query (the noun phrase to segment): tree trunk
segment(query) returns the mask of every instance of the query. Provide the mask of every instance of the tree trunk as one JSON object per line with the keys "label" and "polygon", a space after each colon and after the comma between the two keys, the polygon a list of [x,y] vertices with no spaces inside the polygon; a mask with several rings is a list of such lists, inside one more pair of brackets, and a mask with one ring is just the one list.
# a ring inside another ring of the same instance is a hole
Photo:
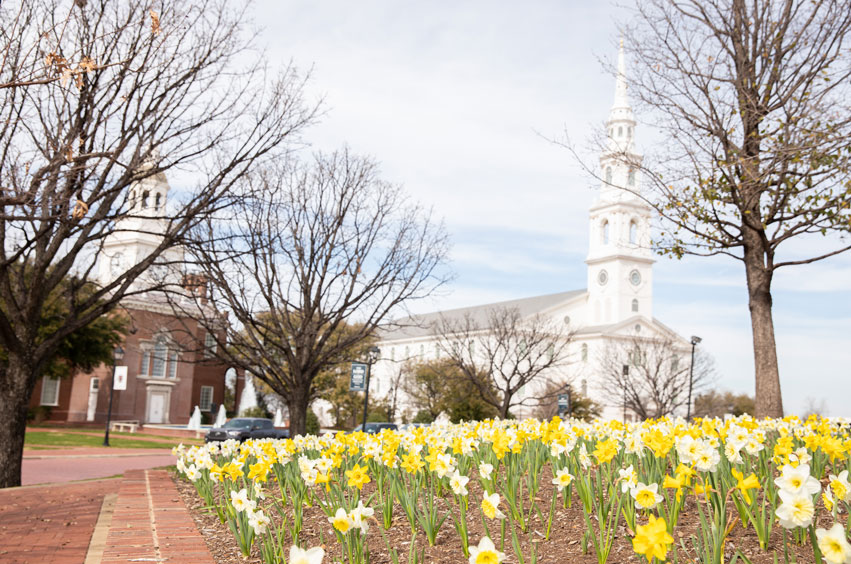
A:
{"label": "tree trunk", "polygon": [[772,314],[771,282],[773,273],[766,267],[763,253],[759,245],[750,245],[746,241],[744,259],[749,297],[749,307],[751,318],[755,367],[755,417],[783,417],[783,409]]}
{"label": "tree trunk", "polygon": [[289,411],[290,424],[289,428],[291,437],[298,435],[302,435],[306,434],[306,417],[309,406],[310,395],[308,389],[299,389],[292,390],[290,396],[288,405]]}
{"label": "tree trunk", "polygon": [[21,486],[22,458],[26,428],[27,410],[35,379],[22,361],[11,354],[6,363],[6,372],[0,379],[0,488]]}

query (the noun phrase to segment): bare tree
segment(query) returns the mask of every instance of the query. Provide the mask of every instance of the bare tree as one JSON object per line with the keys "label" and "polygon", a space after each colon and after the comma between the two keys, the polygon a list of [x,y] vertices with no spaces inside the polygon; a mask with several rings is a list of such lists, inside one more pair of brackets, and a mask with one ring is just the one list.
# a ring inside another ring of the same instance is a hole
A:
{"label": "bare tree", "polygon": [[598,386],[611,405],[630,410],[643,420],[671,415],[678,411],[684,411],[688,401],[690,377],[693,397],[710,385],[714,377],[714,365],[710,356],[698,349],[694,358],[694,369],[692,374],[690,363],[690,351],[688,347],[679,347],[672,340],[650,338],[634,335],[628,338],[610,341],[601,352],[599,363],[601,374]]}
{"label": "bare tree", "polygon": [[[23,7],[2,3],[0,18],[15,25],[0,25],[1,82],[0,99],[0,231],[3,241],[0,270],[0,486],[19,485],[27,406],[34,384],[66,337],[114,308],[122,298],[141,291],[133,282],[180,242],[185,232],[209,213],[231,202],[233,183],[258,161],[283,152],[283,143],[312,119],[316,110],[303,104],[302,79],[291,68],[272,74],[256,51],[243,10],[227,0],[175,0],[163,4],[154,26],[149,5],[139,2],[23,0]],[[163,235],[138,262],[120,267],[92,293],[80,290],[92,281],[104,239],[123,231],[129,237],[132,223],[122,220],[142,213],[129,194],[132,185],[172,171],[179,185],[167,207],[144,211],[162,221]],[[49,334],[38,329],[48,303],[64,300],[67,313]],[[50,78],[58,72],[59,80],[37,80],[41,73]],[[79,62],[63,80],[72,59]]]}
{"label": "bare tree", "polygon": [[[848,233],[851,223],[851,90],[851,52],[847,46],[851,27],[851,3],[847,0],[640,0],[623,31],[632,62],[630,86],[664,140],[659,153],[644,161],[643,173],[650,192],[644,196],[661,215],[666,225],[658,244],[661,251],[676,257],[726,255],[742,262],[746,275],[754,350],[757,416],[782,417],[783,411],[772,311],[771,281],[779,268],[812,263],[851,249]],[[636,168],[641,165],[626,153],[622,158]]]}
{"label": "bare tree", "polygon": [[[446,280],[444,266],[448,245],[443,226],[417,205],[410,204],[399,187],[380,180],[375,162],[343,152],[317,156],[310,165],[292,161],[267,167],[247,179],[250,191],[258,196],[236,203],[221,219],[212,219],[196,230],[191,252],[210,283],[209,303],[217,310],[229,312],[234,325],[219,348],[226,360],[255,374],[288,402],[293,433],[304,433],[307,405],[316,395],[315,377],[340,360],[341,354],[368,340],[379,325],[410,302],[429,295]],[[215,319],[201,319],[202,324],[215,324]]]}
{"label": "bare tree", "polygon": [[436,328],[438,347],[477,389],[483,401],[497,409],[501,417],[506,418],[513,407],[526,406],[532,407],[540,403],[542,393],[549,379],[560,377],[559,369],[566,364],[568,348],[573,335],[563,325],[542,315],[523,316],[517,308],[494,307],[478,318],[468,313],[459,319],[443,317]]}

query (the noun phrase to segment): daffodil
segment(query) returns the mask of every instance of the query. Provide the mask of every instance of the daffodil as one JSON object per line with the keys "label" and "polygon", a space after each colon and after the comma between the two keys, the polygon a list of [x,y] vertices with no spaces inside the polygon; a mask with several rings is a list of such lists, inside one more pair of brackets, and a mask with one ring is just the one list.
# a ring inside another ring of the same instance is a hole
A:
{"label": "daffodil", "polygon": [[635,507],[638,509],[651,509],[655,507],[665,498],[658,494],[658,484],[654,483],[649,485],[639,482],[631,491],[631,494],[635,501]]}
{"label": "daffodil", "polygon": [[350,530],[353,525],[352,520],[347,512],[342,508],[338,508],[334,516],[328,517],[328,521],[332,524],[333,528],[345,535]]}
{"label": "daffodil", "polygon": [[552,481],[553,484],[557,486],[559,491],[562,491],[573,482],[574,476],[567,471],[569,470],[565,468],[558,471]]}
{"label": "daffodil", "polygon": [[650,563],[654,557],[663,562],[667,554],[667,547],[674,542],[673,538],[667,531],[667,526],[665,520],[651,515],[647,525],[638,525],[636,528],[636,534],[633,540],[633,547],[636,553],[644,555]]}
{"label": "daffodil", "polygon": [[356,489],[361,490],[365,484],[371,481],[367,473],[367,467],[362,467],[358,464],[356,464],[351,470],[347,470],[345,474],[348,479],[348,486],[358,488]]}
{"label": "daffodil", "polygon": [[458,470],[455,470],[453,474],[450,477],[450,486],[452,490],[455,495],[464,496],[468,495],[468,491],[466,487],[467,483],[469,482],[469,478],[460,474]]}
{"label": "daffodil", "polygon": [[486,463],[481,463],[478,467],[479,474],[481,478],[485,480],[489,480],[494,468],[493,465]]}
{"label": "daffodil", "polygon": [[481,504],[482,510],[485,516],[490,519],[504,519],[505,515],[499,510],[498,506],[500,502],[500,497],[498,493],[494,493],[492,494],[483,496]]}
{"label": "daffodil", "polygon": [[254,510],[256,507],[256,502],[248,498],[247,490],[244,488],[238,491],[230,491],[231,504],[236,512],[242,512],[248,510]]}
{"label": "daffodil", "polygon": [[288,564],[321,564],[325,554],[323,548],[319,547],[314,547],[307,550],[302,549],[294,545],[291,546]]}
{"label": "daffodil", "polygon": [[829,485],[836,499],[842,500],[846,502],[851,502],[851,485],[848,480],[848,470],[844,470],[837,475],[829,474]]}
{"label": "daffodil", "polygon": [[505,554],[496,550],[496,547],[489,537],[483,537],[477,546],[470,546],[470,553],[469,564],[500,564],[505,558]]}
{"label": "daffodil", "polygon": [[775,512],[780,524],[785,528],[790,529],[797,527],[808,527],[812,522],[815,510],[812,497],[808,494],[804,493],[794,493],[781,489],[778,494],[782,502],[777,508]]}
{"label": "daffodil", "polygon": [[821,488],[819,481],[810,474],[810,467],[806,464],[800,464],[796,467],[789,465],[784,465],[781,470],[781,476],[775,479],[775,483],[778,487],[791,493],[805,493],[811,495],[818,493]]}
{"label": "daffodil", "polygon": [[736,469],[732,469],[731,472],[733,476],[738,482],[734,488],[740,490],[746,503],[750,504],[751,500],[749,492],[750,489],[758,489],[760,486],[759,482],[754,473],[751,473],[746,479],[740,471]]}
{"label": "daffodil", "polygon": [[835,523],[829,530],[821,529],[816,529],[817,543],[824,559],[830,564],[847,564],[851,563],[851,546],[848,542],[846,537],[845,530],[841,523]]}

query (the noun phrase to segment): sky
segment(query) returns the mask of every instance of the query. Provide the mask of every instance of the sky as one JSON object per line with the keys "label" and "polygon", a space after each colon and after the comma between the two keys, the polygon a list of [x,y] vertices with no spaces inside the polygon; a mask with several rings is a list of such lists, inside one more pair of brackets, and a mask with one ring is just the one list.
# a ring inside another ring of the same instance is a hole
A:
{"label": "sky", "polygon": [[[403,185],[410,196],[444,219],[453,244],[450,258],[456,279],[438,296],[414,306],[417,313],[585,288],[588,241],[588,212],[599,186],[566,149],[551,140],[567,138],[582,150],[606,118],[614,97],[614,79],[605,69],[617,56],[618,22],[628,19],[630,13],[609,3],[568,0],[521,2],[497,1],[259,0],[253,9],[270,65],[293,63],[312,75],[307,95],[324,99],[322,120],[304,135],[313,149],[329,151],[344,146],[379,160],[384,179]],[[821,406],[828,415],[851,415],[851,253],[818,263],[778,271],[773,282],[774,318],[784,402],[787,413],[802,413],[811,405]],[[727,258],[688,258],[678,261],[659,257],[654,267],[654,316],[686,338],[694,334],[704,339],[700,346],[714,358],[718,374],[718,388],[753,394],[753,354],[744,270],[741,262]],[[639,113],[636,135],[639,148],[651,152],[654,132]],[[819,242],[805,242],[790,251],[804,255]],[[583,159],[593,163],[597,156],[585,152]]]}

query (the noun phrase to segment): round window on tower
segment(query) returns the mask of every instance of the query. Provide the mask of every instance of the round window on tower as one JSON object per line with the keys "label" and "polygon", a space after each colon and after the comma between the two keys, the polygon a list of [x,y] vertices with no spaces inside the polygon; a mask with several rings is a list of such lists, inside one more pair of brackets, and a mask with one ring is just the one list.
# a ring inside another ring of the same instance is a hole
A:
{"label": "round window on tower", "polygon": [[598,275],[598,282],[600,285],[604,285],[607,283],[608,279],[608,274],[606,270],[601,270]]}
{"label": "round window on tower", "polygon": [[633,270],[630,274],[629,279],[631,283],[635,286],[638,286],[641,282],[641,275],[638,270]]}

